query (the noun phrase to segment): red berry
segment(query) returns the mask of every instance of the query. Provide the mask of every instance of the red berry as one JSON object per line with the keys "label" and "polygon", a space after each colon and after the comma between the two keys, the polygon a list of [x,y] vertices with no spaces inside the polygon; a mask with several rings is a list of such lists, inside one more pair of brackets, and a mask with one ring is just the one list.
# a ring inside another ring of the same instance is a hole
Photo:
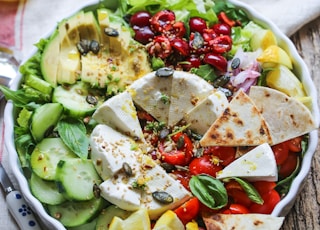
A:
{"label": "red berry", "polygon": [[149,12],[145,11],[140,11],[131,16],[130,20],[130,24],[131,26],[135,26],[142,27],[150,25],[150,21],[151,15]]}
{"label": "red berry", "polygon": [[230,37],[231,33],[231,28],[228,24],[222,23],[217,23],[219,24],[214,24],[212,27],[212,28],[215,32],[216,34],[221,35],[229,35]]}
{"label": "red berry", "polygon": [[150,28],[149,26],[139,27],[136,26],[133,28],[135,32],[134,39],[139,42],[143,44],[147,44],[147,43],[151,42],[154,37],[154,33],[153,32]]}
{"label": "red berry", "polygon": [[227,62],[226,58],[221,55],[212,53],[207,53],[204,58],[203,61],[208,64],[212,65],[214,67],[218,70],[222,72],[226,72],[227,68]]}
{"label": "red berry", "polygon": [[206,21],[204,19],[197,17],[192,17],[194,18],[190,18],[189,23],[190,31],[193,32],[197,32],[202,33],[205,28],[206,30],[207,26]]}

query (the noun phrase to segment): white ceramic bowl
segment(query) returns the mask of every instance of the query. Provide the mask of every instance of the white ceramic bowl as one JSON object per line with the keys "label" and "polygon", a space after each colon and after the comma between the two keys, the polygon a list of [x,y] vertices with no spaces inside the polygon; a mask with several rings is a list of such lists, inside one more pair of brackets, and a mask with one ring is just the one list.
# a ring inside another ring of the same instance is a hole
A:
{"label": "white ceramic bowl", "polygon": [[[29,188],[27,180],[22,171],[14,144],[14,120],[16,116],[15,109],[12,103],[9,101],[6,106],[4,115],[5,125],[5,141],[7,150],[9,153],[9,163],[14,175],[23,194],[33,210],[35,211],[41,220],[45,229],[66,229],[60,222],[48,215],[41,203],[33,196]],[[269,20],[258,13],[251,7],[235,0],[228,0],[232,3],[245,11],[252,20],[273,31],[276,36],[281,47],[288,52],[292,59],[296,74],[300,77],[303,84],[308,95],[312,97],[312,112],[314,115],[317,124],[319,124],[319,110],[317,104],[317,92],[306,65],[298,53],[295,47],[289,38],[278,29],[276,25]],[[303,159],[301,169],[299,173],[294,180],[289,192],[276,206],[272,213],[273,216],[285,216],[293,206],[297,196],[301,191],[306,178],[311,166],[312,159],[315,152],[318,140],[317,129],[309,133],[310,138],[308,145],[308,149]],[[12,84],[12,89],[17,89],[22,76],[18,76]],[[80,8],[70,14],[77,12]]]}

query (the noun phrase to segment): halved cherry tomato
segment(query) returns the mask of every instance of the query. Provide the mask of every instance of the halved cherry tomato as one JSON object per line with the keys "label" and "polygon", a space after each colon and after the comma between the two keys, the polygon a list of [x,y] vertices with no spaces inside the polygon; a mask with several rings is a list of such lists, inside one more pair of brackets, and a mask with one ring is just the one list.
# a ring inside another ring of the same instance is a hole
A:
{"label": "halved cherry tomato", "polygon": [[159,36],[154,37],[153,41],[147,45],[148,50],[149,54],[153,55],[154,56],[159,57],[162,59],[164,59],[168,57],[172,52],[172,48],[169,40],[166,36],[162,35],[157,35]]}
{"label": "halved cherry tomato", "polygon": [[262,195],[268,193],[276,187],[276,183],[275,182],[261,181],[257,181],[252,183],[253,185],[259,193],[260,194]]}
{"label": "halved cherry tomato", "polygon": [[226,166],[235,160],[236,150],[234,147],[216,146],[210,146],[212,147],[208,147],[204,148],[203,154],[206,155],[212,155],[217,156],[220,160],[220,164],[221,162],[222,166]]}
{"label": "halved cherry tomato", "polygon": [[230,202],[240,204],[246,207],[249,207],[252,203],[252,202],[248,196],[239,183],[233,180],[229,181],[230,182],[225,183],[225,187],[227,191],[227,193],[231,200]]}
{"label": "halved cherry tomato", "polygon": [[186,189],[190,191],[189,182],[191,178],[191,174],[187,171],[182,171],[176,170],[171,173],[176,176],[174,177],[181,182],[180,183],[186,188]]}
{"label": "halved cherry tomato", "polygon": [[285,162],[288,156],[289,151],[288,146],[285,142],[277,144],[273,146],[272,147],[272,148],[275,158],[277,165],[279,165]]}
{"label": "halved cherry tomato", "polygon": [[[188,165],[192,158],[193,145],[191,140],[190,139],[186,134],[179,132],[171,137],[171,139],[178,145],[182,145],[176,147],[178,148],[170,151],[165,151],[164,143],[159,143],[158,149],[159,149],[162,159],[165,162],[174,165],[178,165],[183,166]],[[177,143],[179,142],[183,144],[181,144]]]}
{"label": "halved cherry tomato", "polygon": [[230,36],[228,35],[221,35],[215,38],[210,41],[209,40],[209,45],[211,48],[213,52],[217,53],[222,54],[231,50],[232,46],[232,40]]}
{"label": "halved cherry tomato", "polygon": [[302,137],[298,137],[294,138],[290,140],[286,141],[287,146],[288,144],[288,149],[293,152],[301,152],[302,149],[301,146]]}
{"label": "halved cherry tomato", "polygon": [[175,15],[173,11],[167,10],[163,10],[156,13],[156,14],[152,16],[150,20],[151,28],[156,32],[160,33],[164,33],[172,30],[173,26],[172,26],[175,21]]}
{"label": "halved cherry tomato", "polygon": [[262,199],[264,200],[264,203],[260,205],[261,204],[254,203],[249,207],[250,212],[255,213],[267,214],[271,214],[274,208],[280,200],[280,196],[277,191],[273,189],[274,190],[268,191],[270,192],[262,195]]}
{"label": "halved cherry tomato", "polygon": [[216,177],[216,173],[222,170],[222,166],[214,162],[213,156],[208,155],[204,155],[198,158],[194,158],[189,165],[189,168],[190,172],[192,175],[205,174],[212,175],[210,176]]}
{"label": "halved cherry tomato", "polygon": [[199,198],[194,197],[189,200],[176,209],[174,211],[182,222],[184,224],[186,224],[194,219],[198,214],[200,207],[200,203],[198,199]]}
{"label": "halved cherry tomato", "polygon": [[280,166],[279,172],[278,172],[281,178],[284,178],[289,176],[295,169],[297,165],[298,157],[297,153],[291,152],[290,152],[285,162],[282,164]]}
{"label": "halved cherry tomato", "polygon": [[234,203],[232,204],[230,204],[229,208],[223,211],[222,213],[227,214],[245,214],[249,213],[249,212],[248,208],[243,205]]}

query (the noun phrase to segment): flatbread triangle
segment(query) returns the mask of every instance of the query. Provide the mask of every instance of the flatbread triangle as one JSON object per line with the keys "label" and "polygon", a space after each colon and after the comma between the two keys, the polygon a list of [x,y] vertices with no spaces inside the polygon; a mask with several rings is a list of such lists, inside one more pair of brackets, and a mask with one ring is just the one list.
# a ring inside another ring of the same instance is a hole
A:
{"label": "flatbread triangle", "polygon": [[200,141],[201,146],[254,146],[259,145],[265,143],[272,143],[272,138],[270,133],[269,128],[265,120],[254,103],[249,97],[243,90],[239,90],[222,114],[211,126],[204,135]]}
{"label": "flatbread triangle", "polygon": [[315,121],[311,112],[305,105],[295,98],[287,96],[287,95],[281,92],[271,88],[259,86],[252,86],[250,89],[249,96],[253,101],[268,124],[273,141],[272,145],[277,144],[302,135],[316,129],[318,126]]}

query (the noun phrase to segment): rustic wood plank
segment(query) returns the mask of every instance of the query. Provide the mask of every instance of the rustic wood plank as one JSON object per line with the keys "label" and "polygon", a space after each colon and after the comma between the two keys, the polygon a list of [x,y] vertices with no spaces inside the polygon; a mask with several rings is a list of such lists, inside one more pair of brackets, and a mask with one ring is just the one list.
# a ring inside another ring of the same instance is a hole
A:
{"label": "rustic wood plank", "polygon": [[[320,212],[320,145],[319,143],[312,163],[312,167],[305,182],[303,190],[298,197],[294,206],[287,216],[281,230],[290,230],[320,229],[320,220],[319,218]],[[300,54],[309,68],[312,77],[317,89],[320,89],[320,17],[305,26],[290,38],[295,43]],[[318,95],[318,106],[320,99],[320,95]],[[319,137],[319,130],[318,135]]]}

